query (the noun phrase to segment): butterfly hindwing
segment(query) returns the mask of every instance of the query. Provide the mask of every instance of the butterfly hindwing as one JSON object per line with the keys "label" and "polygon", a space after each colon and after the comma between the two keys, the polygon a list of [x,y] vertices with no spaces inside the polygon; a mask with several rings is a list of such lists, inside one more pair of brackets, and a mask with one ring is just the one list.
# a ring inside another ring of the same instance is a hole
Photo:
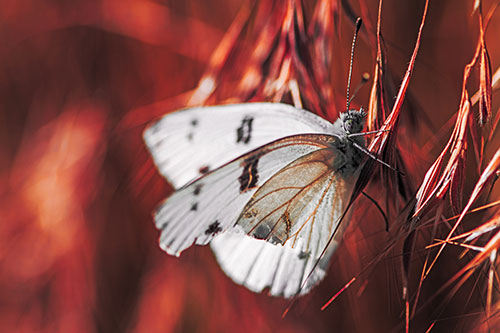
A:
{"label": "butterfly hindwing", "polygon": [[199,244],[206,244],[215,236],[233,227],[244,207],[257,190],[270,178],[292,162],[314,151],[327,148],[335,138],[328,135],[308,134],[284,138],[263,146],[230,162],[207,174],[201,178],[180,189],[160,205],[155,215],[156,225],[161,230],[160,245],[168,254],[177,255],[194,243]]}
{"label": "butterfly hindwing", "polygon": [[[328,148],[317,150],[305,155],[284,167],[260,187],[245,206],[236,224],[245,233],[253,237],[222,235],[213,240],[211,245],[222,268],[234,280],[255,291],[261,291],[268,286],[272,295],[290,297],[299,292],[305,293],[314,285],[323,278],[330,257],[342,236],[343,229],[347,226],[347,219],[339,226],[341,218],[346,211],[356,175],[351,170],[342,152],[330,145]],[[324,256],[320,258],[334,231],[335,235]],[[307,280],[309,275],[319,259],[319,266]]]}
{"label": "butterfly hindwing", "polygon": [[255,292],[261,292],[268,287],[271,296],[291,297],[300,292],[304,295],[325,276],[328,263],[337,243],[333,243],[322,258],[313,273],[307,278],[316,262],[316,258],[301,255],[300,245],[292,248],[290,242],[283,245],[277,245],[242,234],[226,232],[215,237],[210,244],[219,264],[226,274],[235,282],[242,285]]}
{"label": "butterfly hindwing", "polygon": [[231,160],[263,145],[283,137],[305,133],[333,133],[334,128],[331,123],[312,113],[286,104],[274,103],[247,103],[241,104],[193,108],[169,114],[147,128],[144,134],[144,139],[160,172],[173,184],[175,188],[179,188],[209,171],[217,168]]}
{"label": "butterfly hindwing", "polygon": [[309,207],[313,196],[323,197],[331,182],[327,181],[333,176],[333,155],[331,149],[326,148],[307,155],[293,162],[281,170],[262,186],[252,198],[243,211],[238,221],[238,225],[242,226],[246,233],[260,239],[264,239],[276,243],[285,243],[297,229],[296,217],[302,213],[306,202]]}

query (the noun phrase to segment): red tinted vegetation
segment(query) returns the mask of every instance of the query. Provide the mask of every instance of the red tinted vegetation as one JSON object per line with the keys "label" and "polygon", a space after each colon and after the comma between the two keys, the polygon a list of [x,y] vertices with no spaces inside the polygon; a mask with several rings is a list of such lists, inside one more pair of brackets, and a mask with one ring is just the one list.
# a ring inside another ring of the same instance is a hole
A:
{"label": "red tinted vegetation", "polygon": [[[474,331],[500,328],[500,312],[497,252],[500,246],[500,192],[495,185],[500,169],[499,105],[497,98],[500,79],[500,15],[497,1],[383,1],[290,0],[260,1],[212,0],[161,1],[145,0],[37,1],[0,1],[0,219],[0,327],[2,331],[43,332],[135,331],[140,332],[197,331],[401,331]],[[369,137],[370,151],[402,172],[396,173],[372,161],[366,164],[358,186],[376,200],[389,219],[389,232],[378,209],[362,194],[357,197],[351,223],[324,282],[306,296],[297,300],[282,320],[281,315],[291,302],[253,293],[235,284],[220,271],[208,247],[193,247],[178,259],[164,254],[157,245],[157,236],[150,212],[172,190],[156,171],[140,138],[145,124],[162,115],[185,106],[253,101],[283,102],[301,106],[333,121],[345,107],[345,91],[352,33],[357,15],[363,19],[354,62],[354,87],[366,71],[372,77],[353,100],[352,107],[365,106],[369,113],[367,130],[385,130]]]}

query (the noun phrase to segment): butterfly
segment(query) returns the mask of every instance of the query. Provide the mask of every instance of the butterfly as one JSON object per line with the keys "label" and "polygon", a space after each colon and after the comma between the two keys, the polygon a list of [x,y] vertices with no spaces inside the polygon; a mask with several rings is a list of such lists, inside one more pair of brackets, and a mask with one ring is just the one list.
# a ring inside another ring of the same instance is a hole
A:
{"label": "butterfly", "polygon": [[364,126],[366,114],[363,110],[348,110],[332,123],[308,111],[280,103],[247,103],[240,104],[190,108],[167,115],[145,129],[143,138],[159,171],[177,190],[159,206],[154,214],[157,229],[161,230],[160,247],[171,255],[178,256],[193,244],[210,245],[221,268],[233,281],[255,292],[267,290],[270,295],[289,298],[307,292],[324,278],[331,257],[342,238],[342,234],[349,221],[348,205],[364,159],[364,138],[360,134]]}

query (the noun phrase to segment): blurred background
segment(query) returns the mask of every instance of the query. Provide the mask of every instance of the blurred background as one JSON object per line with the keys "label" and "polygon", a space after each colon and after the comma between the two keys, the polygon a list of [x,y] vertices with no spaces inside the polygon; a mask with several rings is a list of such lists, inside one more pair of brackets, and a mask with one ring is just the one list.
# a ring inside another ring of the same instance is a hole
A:
{"label": "blurred background", "polygon": [[[272,92],[244,93],[244,88],[231,89],[252,64],[234,56],[230,67],[219,66],[214,51],[221,50],[221,41],[230,42],[241,54],[267,43],[255,35],[264,30],[264,16],[278,21],[289,1],[261,1],[256,13],[246,1],[232,0],[94,0],[0,1],[0,329],[4,332],[257,332],[357,332],[404,331],[405,323],[401,268],[401,241],[383,259],[371,264],[392,237],[376,209],[363,197],[324,282],[311,293],[298,301],[284,319],[280,317],[290,301],[253,293],[237,285],[222,273],[208,247],[192,247],[176,259],[161,252],[150,211],[173,190],[157,173],[140,137],[147,123],[170,111],[200,102],[192,97],[201,77],[216,73],[221,89],[201,102],[209,104],[232,101],[287,99]],[[479,36],[479,23],[473,0],[430,1],[420,49],[401,116],[402,142],[398,147],[406,153],[408,190],[416,191],[426,171],[446,144],[459,106],[464,66],[473,58]],[[374,73],[378,0],[328,1],[304,0],[300,3],[306,31],[312,22],[323,22],[326,29],[310,36],[305,45],[312,48],[324,39],[330,56],[326,80],[329,91],[320,94],[314,87],[300,87],[311,94],[304,106],[333,120],[343,108],[354,17],[361,16],[365,23],[356,48],[353,85],[359,83],[362,72]],[[452,248],[442,257],[422,288],[416,315],[410,320],[410,331],[472,331],[485,323],[485,272],[472,277],[443,305],[444,292],[426,304],[464,263],[457,258],[462,250]],[[412,54],[425,1],[383,0],[381,21],[388,69],[392,73],[394,97]],[[493,72],[500,66],[500,12],[494,13],[485,36]],[[433,240],[420,235],[410,271],[412,293],[416,293],[426,246]],[[356,281],[323,311],[319,309],[353,277],[369,270],[369,276]],[[465,202],[477,179],[477,167],[472,161],[464,189]],[[370,96],[371,81],[360,90],[353,104],[367,107]],[[366,190],[380,200],[380,178],[375,177]],[[497,134],[484,150],[487,162],[499,146]],[[236,42],[227,35],[237,30],[233,22],[247,22]],[[327,17],[313,19],[316,7],[328,3]],[[472,72],[470,95],[478,89],[478,70]],[[484,14],[498,1],[483,1]],[[391,211],[390,224],[398,223],[398,211]],[[314,58],[303,66],[314,72],[315,67]],[[499,192],[494,189],[489,201],[497,200]],[[314,94],[328,97],[315,103]],[[493,109],[496,114],[499,105],[493,98]],[[486,217],[476,215],[470,223]]]}

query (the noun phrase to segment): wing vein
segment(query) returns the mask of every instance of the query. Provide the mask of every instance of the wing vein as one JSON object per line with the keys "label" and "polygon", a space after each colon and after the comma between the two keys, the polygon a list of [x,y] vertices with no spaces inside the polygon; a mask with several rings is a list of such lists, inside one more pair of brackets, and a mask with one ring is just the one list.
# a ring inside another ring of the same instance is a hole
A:
{"label": "wing vein", "polygon": [[317,179],[322,177],[324,174],[328,172],[329,168],[329,167],[325,162],[321,161],[317,160],[319,161],[307,161],[293,166],[287,167],[286,167],[281,171],[288,171],[296,167],[305,165],[311,163],[317,163],[324,164],[327,168],[327,170],[322,173],[319,177],[314,179],[310,183],[305,186],[299,186],[281,187],[275,190],[273,190],[267,193],[261,197],[249,203],[248,209],[251,208],[269,195],[285,189],[303,189],[308,186],[312,185]]}
{"label": "wing vein", "polygon": [[[300,227],[294,234],[295,238],[294,242],[293,246],[294,245],[298,237],[298,236],[304,227],[313,216],[314,216],[313,220],[311,223],[311,230],[308,239],[307,246],[307,250],[309,247],[310,239],[314,224],[316,214],[319,207],[323,201],[325,196],[333,182],[334,178],[334,174],[333,174],[328,184],[322,194],[322,195],[313,211]],[[302,211],[305,209],[306,205],[304,205],[304,207],[300,210]]]}
{"label": "wing vein", "polygon": [[[296,197],[315,183],[319,180],[324,177],[324,175],[329,171],[325,171],[318,177],[312,180],[310,183],[303,187],[300,188],[302,189],[293,196],[282,204],[276,208],[272,210],[258,221],[249,231],[248,234],[254,231],[265,219],[279,210],[286,205],[290,205],[291,201],[293,201]],[[271,192],[265,194],[262,198],[259,198],[259,200],[269,195]],[[251,202],[248,208],[249,209],[254,206]],[[279,223],[279,218],[278,221]]]}

